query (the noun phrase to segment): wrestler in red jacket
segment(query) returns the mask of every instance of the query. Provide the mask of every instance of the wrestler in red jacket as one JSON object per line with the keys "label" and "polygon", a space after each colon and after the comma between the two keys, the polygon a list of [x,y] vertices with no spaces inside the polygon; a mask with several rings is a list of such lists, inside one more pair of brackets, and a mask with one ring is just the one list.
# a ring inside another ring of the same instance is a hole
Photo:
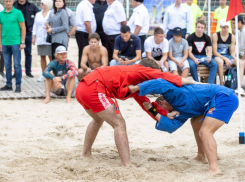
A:
{"label": "wrestler in red jacket", "polygon": [[[76,98],[86,111],[94,120],[90,123],[86,132],[82,157],[91,157],[91,148],[93,143],[100,128],[104,120],[114,128],[115,141],[122,161],[125,166],[130,165],[129,148],[126,130],[126,124],[121,114],[120,114],[116,99],[115,99],[115,105],[111,98],[116,98],[123,100],[132,97],[139,103],[142,108],[146,111],[143,106],[143,102],[151,102],[148,98],[144,96],[139,97],[138,93],[131,94],[127,86],[131,84],[136,85],[144,81],[153,79],[162,78],[180,87],[183,84],[192,84],[193,81],[185,79],[177,75],[166,72],[161,72],[161,69],[155,61],[147,58],[141,61],[138,65],[121,66],[103,67],[98,68],[88,75],[84,77],[82,81],[78,85],[76,91]],[[168,111],[164,111],[163,115],[167,116]]]}

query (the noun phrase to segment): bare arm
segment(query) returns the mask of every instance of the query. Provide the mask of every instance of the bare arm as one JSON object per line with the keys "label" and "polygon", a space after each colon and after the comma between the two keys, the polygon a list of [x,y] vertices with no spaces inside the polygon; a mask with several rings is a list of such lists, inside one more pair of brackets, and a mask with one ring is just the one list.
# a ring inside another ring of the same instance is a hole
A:
{"label": "bare arm", "polygon": [[108,65],[108,54],[107,49],[102,46],[101,53],[101,60],[102,64],[101,67],[109,66]]}
{"label": "bare arm", "polygon": [[83,50],[83,52],[80,65],[82,69],[84,69],[86,72],[88,68],[86,64],[87,64],[88,60],[88,46],[86,46]]}
{"label": "bare arm", "polygon": [[179,63],[172,55],[172,51],[169,51],[169,59],[177,64]]}
{"label": "bare arm", "polygon": [[115,50],[114,48],[113,55],[113,59],[114,59],[119,62],[120,61],[122,60],[118,57],[119,50]]}
{"label": "bare arm", "polygon": [[165,63],[163,62],[167,61],[168,55],[167,51],[166,53],[162,53],[162,57],[160,61],[160,62]]}
{"label": "bare arm", "polygon": [[90,35],[92,32],[91,25],[90,21],[85,21],[84,23],[86,27],[86,29]]}
{"label": "bare arm", "polygon": [[198,59],[196,59],[192,52],[192,46],[189,46],[189,56],[195,63],[196,64],[198,65],[199,64]]}
{"label": "bare arm", "polygon": [[2,51],[2,24],[0,24],[0,51]]}
{"label": "bare arm", "polygon": [[235,37],[233,34],[232,37],[230,48],[230,54],[235,61],[236,59],[235,50],[235,46],[236,42]]}
{"label": "bare arm", "polygon": [[[19,25],[21,29],[21,42],[25,42],[26,32],[25,22],[20,22]],[[24,49],[26,47],[25,44],[20,44],[20,50]]]}
{"label": "bare arm", "polygon": [[68,34],[68,36],[71,36],[75,34],[77,27],[78,26],[73,26],[70,30]]}
{"label": "bare arm", "polygon": [[184,50],[184,54],[182,60],[183,63],[186,59],[187,61],[189,50]]}
{"label": "bare arm", "polygon": [[217,33],[214,33],[212,37],[212,44],[213,52],[214,56],[215,56],[219,57],[224,60],[227,58],[225,57],[220,54],[219,54],[217,50],[218,50],[217,45],[218,38]]}
{"label": "bare arm", "polygon": [[46,28],[51,28],[50,24],[47,22],[45,24]]}
{"label": "bare arm", "polygon": [[200,18],[199,19],[199,20],[203,20],[204,21],[205,20],[205,16],[203,15],[202,14]]}
{"label": "bare arm", "polygon": [[148,59],[151,59],[156,60],[152,57],[152,53],[150,52],[146,52],[146,55]]}
{"label": "bare arm", "polygon": [[121,26],[128,24],[127,23],[127,21],[123,21],[122,23],[121,21]]}
{"label": "bare arm", "polygon": [[129,59],[129,63],[133,63],[137,61],[141,60],[141,50],[136,50],[136,57],[134,59],[130,60]]}
{"label": "bare arm", "polygon": [[137,25],[136,24],[135,32],[134,30],[134,35],[138,36],[142,27]]}

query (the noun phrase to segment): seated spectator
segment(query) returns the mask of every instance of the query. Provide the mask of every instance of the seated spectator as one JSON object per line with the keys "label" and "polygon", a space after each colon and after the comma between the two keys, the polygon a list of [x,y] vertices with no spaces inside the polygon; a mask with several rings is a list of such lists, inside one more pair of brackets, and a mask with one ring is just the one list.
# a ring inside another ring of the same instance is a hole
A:
{"label": "seated spectator", "polygon": [[[206,27],[206,23],[202,20],[198,20],[196,24],[196,32],[190,35],[187,39],[189,46],[189,55],[188,62],[189,60],[190,71],[192,76],[195,81],[199,81],[198,77],[197,68],[199,64],[204,65],[209,68],[209,72],[208,83],[214,83],[216,76],[218,66],[214,59],[212,59],[212,45],[210,37],[204,33]],[[207,55],[206,52],[206,48],[207,50]]]}
{"label": "seated spectator", "polygon": [[163,29],[159,28],[156,28],[154,31],[154,36],[151,36],[147,38],[144,45],[145,49],[145,53],[143,53],[143,57],[148,57],[146,58],[152,59],[156,61],[161,68],[162,66],[163,71],[168,71],[168,62],[167,62],[169,47],[169,43],[167,39],[163,37],[165,37]]}
{"label": "seated spectator", "polygon": [[[67,59],[67,51],[65,47],[64,46],[60,46],[56,48],[55,55],[56,59],[49,63],[43,72],[43,76],[46,78],[45,82],[46,99],[43,101],[45,104],[50,102],[50,91],[59,96],[66,96],[66,102],[69,103],[71,102],[71,96],[75,91],[75,78],[78,74],[78,70],[73,62]],[[49,72],[51,72],[52,70],[53,74]]]}
{"label": "seated spectator", "polygon": [[[224,19],[220,21],[220,23],[221,31],[213,34],[212,39],[213,53],[215,57],[214,59],[218,64],[218,72],[220,80],[220,85],[224,85],[223,76],[223,69],[224,63],[228,69],[229,68],[233,66],[236,66],[237,62],[235,52],[235,45],[236,43],[235,36],[230,33],[229,34],[229,30],[230,22],[226,22],[226,20]],[[242,80],[245,68],[244,60],[237,60],[239,61],[240,71],[240,76],[241,80]],[[245,92],[242,88],[242,93],[245,94]]]}
{"label": "seated spectator", "polygon": [[185,39],[182,38],[182,31],[180,27],[177,27],[173,29],[173,37],[169,42],[169,62],[170,72],[171,72],[176,75],[178,75],[178,68],[181,69],[182,73],[182,77],[186,78],[188,76],[189,70],[189,64],[187,59],[188,57],[188,52],[189,48],[188,43]]}
{"label": "seated spectator", "polygon": [[[104,46],[100,46],[99,44],[100,38],[99,34],[95,33],[89,35],[89,45],[85,47],[84,47],[82,56],[81,61],[81,67],[82,68],[78,69],[78,79],[80,80],[85,76],[98,67],[101,67],[108,66],[108,54],[107,50]],[[88,62],[89,68],[87,65]]]}
{"label": "seated spectator", "polygon": [[131,35],[130,28],[130,27],[126,25],[125,25],[120,28],[121,35],[117,36],[115,40],[114,50],[113,55],[113,60],[111,60],[110,65],[110,66],[119,65],[132,65],[140,61],[141,59],[141,42],[139,37],[132,34]]}

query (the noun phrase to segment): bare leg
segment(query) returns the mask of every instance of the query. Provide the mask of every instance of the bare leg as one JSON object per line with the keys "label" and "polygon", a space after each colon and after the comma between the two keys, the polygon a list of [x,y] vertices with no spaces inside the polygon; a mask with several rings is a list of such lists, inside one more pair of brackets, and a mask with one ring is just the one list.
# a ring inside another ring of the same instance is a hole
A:
{"label": "bare leg", "polygon": [[52,59],[52,56],[48,56],[51,63]]}
{"label": "bare leg", "polygon": [[95,114],[89,109],[90,110],[86,110],[86,111],[93,119],[89,125],[86,131],[86,133],[85,137],[83,150],[82,155],[82,157],[90,157],[92,156],[91,149],[95,139],[98,133],[98,132],[104,121],[96,114]]}
{"label": "bare leg", "polygon": [[172,74],[177,75],[178,75],[178,72],[174,70],[173,72],[172,70]]}
{"label": "bare leg", "polygon": [[71,103],[71,98],[72,92],[74,88],[75,84],[75,77],[68,79],[66,83],[66,87],[67,91],[66,101],[67,103]]}
{"label": "bare leg", "polygon": [[189,68],[187,68],[182,71],[182,76],[183,78],[187,78],[189,73]]}
{"label": "bare leg", "polygon": [[44,70],[45,69],[47,65],[46,60],[46,56],[41,56],[41,68],[43,72]]}
{"label": "bare leg", "polygon": [[239,69],[240,73],[240,77],[241,83],[240,87],[242,87],[242,81],[244,73],[245,67],[245,60],[239,60],[240,66],[239,64],[240,71]]}
{"label": "bare leg", "polygon": [[78,71],[78,77],[77,75],[78,79],[79,80],[80,80],[85,76],[88,74],[88,73],[81,68],[79,68]]}
{"label": "bare leg", "polygon": [[203,115],[196,117],[191,119],[191,123],[195,137],[198,149],[198,151],[197,156],[192,159],[197,160],[203,162],[201,163],[207,164],[208,162],[208,160],[207,160],[203,145],[202,141],[199,135],[199,131],[202,125],[202,121],[201,123],[198,122],[202,119]]}
{"label": "bare leg", "polygon": [[[129,147],[127,135],[126,130],[126,125],[125,121],[122,117],[121,114],[115,114],[115,106],[114,104],[107,108],[107,109],[96,114],[100,119],[101,117],[101,121],[105,121],[109,124],[114,128],[114,135],[115,141],[119,154],[120,157],[124,166],[129,166],[130,164]],[[91,131],[94,128],[90,127],[89,127],[86,132],[85,142],[86,144],[84,147],[84,157],[86,153],[87,154],[91,153],[91,148],[98,131],[96,131],[100,128],[95,129],[95,131]],[[94,124],[92,122],[91,126]],[[97,127],[99,126],[98,124]]]}
{"label": "bare leg", "polygon": [[49,103],[50,101],[50,97],[51,87],[52,89],[52,90],[56,91],[58,89],[55,85],[51,79],[47,79],[46,77],[45,82],[45,87],[46,97],[44,101],[42,102],[45,104]]}
{"label": "bare leg", "polygon": [[209,173],[212,174],[216,174],[220,173],[220,171],[217,160],[217,145],[213,135],[224,123],[224,122],[217,119],[206,116],[200,129],[199,134],[204,146],[205,152],[207,155],[209,163]]}
{"label": "bare leg", "polygon": [[220,81],[220,85],[224,85],[223,76],[223,68],[224,62],[221,58],[217,57],[215,59],[216,63],[217,61],[218,67],[218,73]]}

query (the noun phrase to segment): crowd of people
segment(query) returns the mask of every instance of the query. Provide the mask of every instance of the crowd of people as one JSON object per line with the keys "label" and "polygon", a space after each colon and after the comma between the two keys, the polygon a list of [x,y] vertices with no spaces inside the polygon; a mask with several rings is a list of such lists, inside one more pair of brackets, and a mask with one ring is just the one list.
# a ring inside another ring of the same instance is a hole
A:
{"label": "crowd of people", "polygon": [[[244,74],[245,66],[245,59],[244,52],[245,48],[244,37],[244,27],[243,17],[239,16],[238,20],[239,36],[239,52],[240,60],[236,60],[235,51],[235,37],[234,20],[227,22],[225,21],[228,11],[228,7],[225,0],[220,0],[220,7],[215,10],[214,17],[217,23],[216,32],[210,37],[204,33],[206,29],[205,18],[199,6],[195,4],[190,0],[183,4],[181,0],[175,0],[175,3],[170,6],[165,10],[164,17],[164,21],[161,27],[154,30],[154,35],[147,37],[149,29],[149,14],[142,0],[132,0],[133,13],[127,22],[124,8],[121,2],[114,0],[83,0],[77,6],[75,14],[71,9],[67,8],[65,0],[40,0],[40,7],[41,11],[32,3],[27,0],[3,0],[5,10],[1,5],[0,10],[1,47],[0,75],[7,78],[6,85],[0,89],[2,91],[12,91],[12,78],[16,78],[16,88],[15,92],[21,92],[21,82],[22,74],[20,60],[20,52],[23,48],[25,52],[25,71],[27,77],[33,77],[31,70],[32,57],[31,54],[32,44],[37,45],[38,55],[40,56],[42,72],[47,66],[47,56],[50,62],[58,60],[55,56],[56,50],[59,46],[63,46],[68,49],[69,38],[74,34],[76,39],[78,48],[78,72],[77,76],[79,80],[98,67],[121,65],[127,65],[138,64],[145,57],[153,59],[162,67],[163,71],[169,71],[174,74],[180,74],[184,77],[188,77],[189,71],[195,81],[199,81],[197,70],[198,65],[204,65],[210,69],[209,74],[208,83],[214,83],[217,71],[220,79],[220,85],[224,85],[223,72],[224,65],[228,68],[240,63],[240,75],[241,81]],[[41,83],[47,79],[43,74],[38,79]],[[14,63],[14,73],[12,76],[12,55]],[[4,21],[13,16],[11,15],[15,15],[12,21]],[[4,73],[4,66],[6,71],[6,76]],[[245,94],[243,88],[241,94]]]}

